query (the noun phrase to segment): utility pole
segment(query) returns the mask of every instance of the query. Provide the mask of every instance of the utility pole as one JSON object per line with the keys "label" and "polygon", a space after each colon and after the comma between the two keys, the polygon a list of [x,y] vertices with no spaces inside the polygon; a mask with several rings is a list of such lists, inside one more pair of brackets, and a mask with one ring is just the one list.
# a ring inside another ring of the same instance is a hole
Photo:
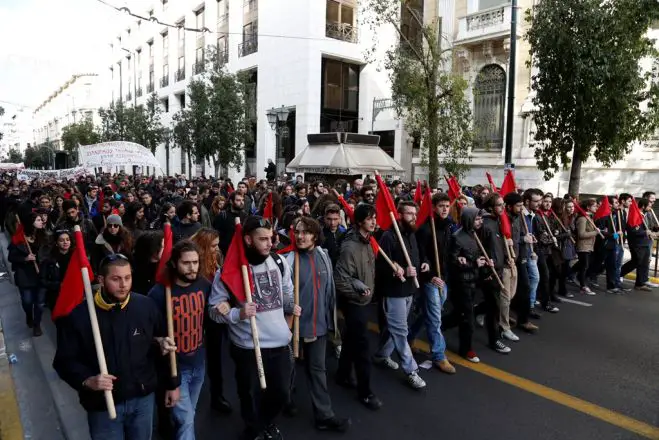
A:
{"label": "utility pole", "polygon": [[517,8],[517,0],[511,0],[511,21],[510,44],[510,49],[508,75],[508,93],[507,116],[506,131],[505,154],[505,163],[508,164],[512,163],[513,126],[515,101],[515,84],[516,62]]}

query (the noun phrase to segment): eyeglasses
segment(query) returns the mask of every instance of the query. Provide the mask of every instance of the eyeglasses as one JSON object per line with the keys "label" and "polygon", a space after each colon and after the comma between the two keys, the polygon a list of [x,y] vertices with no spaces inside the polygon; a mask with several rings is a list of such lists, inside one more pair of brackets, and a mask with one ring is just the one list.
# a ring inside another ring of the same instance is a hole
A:
{"label": "eyeglasses", "polygon": [[99,271],[106,266],[111,263],[120,260],[129,261],[127,257],[124,255],[120,253],[115,253],[107,256],[103,258],[99,264]]}
{"label": "eyeglasses", "polygon": [[117,229],[121,227],[120,225],[116,224],[110,224],[106,226],[109,228],[117,228]]}

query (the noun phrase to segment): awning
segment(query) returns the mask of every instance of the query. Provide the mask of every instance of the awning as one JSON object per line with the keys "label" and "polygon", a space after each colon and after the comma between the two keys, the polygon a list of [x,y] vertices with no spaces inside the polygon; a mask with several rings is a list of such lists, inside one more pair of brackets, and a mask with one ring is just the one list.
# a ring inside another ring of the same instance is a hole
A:
{"label": "awning", "polygon": [[347,133],[325,133],[318,135],[308,135],[309,145],[292,160],[286,167],[287,171],[293,172],[344,175],[372,174],[375,169],[384,174],[404,171],[403,167],[378,146],[380,136],[370,135],[363,135]]}

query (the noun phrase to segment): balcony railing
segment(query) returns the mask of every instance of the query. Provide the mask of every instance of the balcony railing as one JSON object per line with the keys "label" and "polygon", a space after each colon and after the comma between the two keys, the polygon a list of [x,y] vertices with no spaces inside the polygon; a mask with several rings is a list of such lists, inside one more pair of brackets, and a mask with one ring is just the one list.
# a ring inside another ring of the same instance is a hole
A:
{"label": "balcony railing", "polygon": [[217,63],[218,63],[220,67],[228,63],[229,57],[228,50],[228,46],[223,47],[225,48],[219,48],[217,54],[218,58],[217,59]]}
{"label": "balcony railing", "polygon": [[142,87],[138,87],[136,91],[136,97],[138,98],[142,96],[143,95],[143,91]]}
{"label": "balcony railing", "polygon": [[169,75],[164,75],[160,80],[160,87],[167,87],[169,84]]}
{"label": "balcony railing", "polygon": [[149,93],[149,94],[154,92],[154,85],[153,83],[149,83],[147,86],[147,93]]}
{"label": "balcony railing", "polygon": [[510,35],[511,7],[510,3],[481,11],[459,18],[458,25],[458,32],[455,43],[470,42],[495,38],[503,38]]}
{"label": "balcony railing", "polygon": [[352,25],[347,23],[331,22],[326,22],[326,37],[353,43],[355,43],[358,41],[358,37],[357,28]]}
{"label": "balcony railing", "polygon": [[243,57],[257,52],[258,48],[258,39],[255,37],[253,37],[239,44],[238,47],[239,57]]}
{"label": "balcony railing", "polygon": [[185,79],[185,68],[181,68],[177,70],[175,76],[176,81],[180,81],[184,79]]}
{"label": "balcony railing", "polygon": [[205,63],[204,61],[201,61],[194,63],[192,67],[193,67],[193,75],[196,75],[204,72],[205,70]]}

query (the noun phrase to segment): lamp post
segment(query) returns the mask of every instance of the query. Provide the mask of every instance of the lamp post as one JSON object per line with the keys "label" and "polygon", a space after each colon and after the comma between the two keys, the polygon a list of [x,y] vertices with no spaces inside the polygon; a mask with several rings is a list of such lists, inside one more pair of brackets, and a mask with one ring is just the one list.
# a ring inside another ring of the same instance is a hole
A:
{"label": "lamp post", "polygon": [[506,164],[510,164],[512,161],[513,134],[515,95],[516,54],[517,22],[517,0],[512,0],[511,5],[511,19],[510,42],[510,49],[508,75],[508,96],[506,130],[505,154],[504,160]]}
{"label": "lamp post", "polygon": [[281,137],[286,127],[286,123],[289,113],[289,109],[282,105],[280,108],[271,108],[266,113],[270,127],[275,131],[276,141],[275,161],[277,172],[277,177],[281,175],[279,157],[280,157],[281,143]]}

